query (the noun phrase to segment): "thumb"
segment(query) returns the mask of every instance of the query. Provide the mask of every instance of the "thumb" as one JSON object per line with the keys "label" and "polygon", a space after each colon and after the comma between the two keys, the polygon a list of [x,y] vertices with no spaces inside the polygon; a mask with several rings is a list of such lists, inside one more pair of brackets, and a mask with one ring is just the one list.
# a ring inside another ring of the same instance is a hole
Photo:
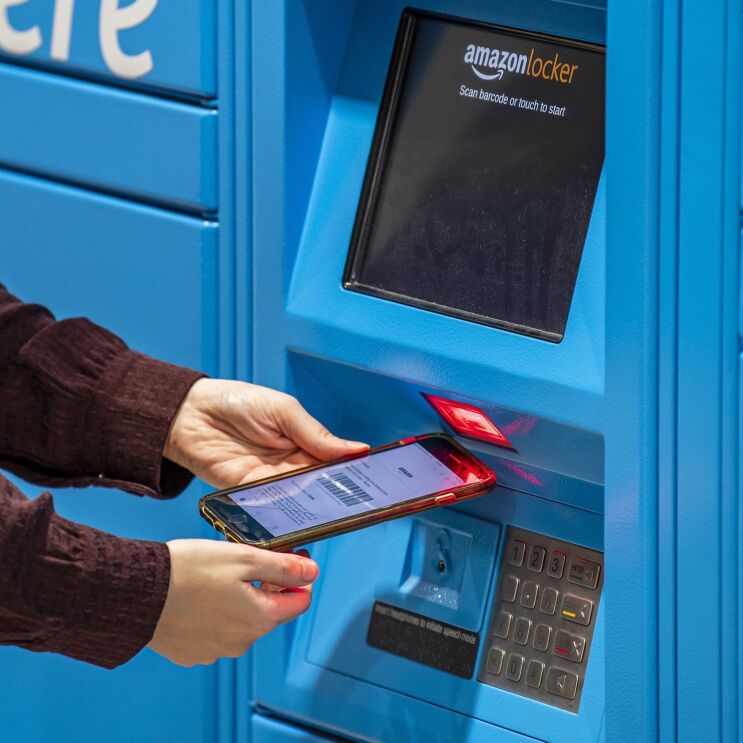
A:
{"label": "thumb", "polygon": [[319,567],[313,560],[294,554],[255,549],[246,554],[246,559],[244,571],[244,580],[258,581],[280,587],[304,587],[316,580],[319,574]]}
{"label": "thumb", "polygon": [[342,439],[332,434],[318,421],[307,412],[296,399],[292,398],[292,402],[283,407],[281,414],[281,421],[285,434],[295,442],[300,448],[321,461],[325,461],[355,453],[361,453],[369,448],[368,444]]}

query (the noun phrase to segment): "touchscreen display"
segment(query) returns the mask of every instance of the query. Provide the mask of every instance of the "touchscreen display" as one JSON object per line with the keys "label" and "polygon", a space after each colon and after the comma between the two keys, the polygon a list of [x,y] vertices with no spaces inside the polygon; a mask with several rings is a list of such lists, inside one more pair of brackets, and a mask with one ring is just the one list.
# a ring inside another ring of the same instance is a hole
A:
{"label": "touchscreen display", "polygon": [[360,458],[282,479],[260,486],[252,487],[230,493],[229,497],[273,536],[280,536],[361,513],[400,503],[462,485],[466,482],[419,444],[417,443],[387,450]]}
{"label": "touchscreen display", "polygon": [[604,51],[602,47],[408,11],[404,14],[384,95],[344,279],[347,288],[557,342],[563,338],[604,156]]}

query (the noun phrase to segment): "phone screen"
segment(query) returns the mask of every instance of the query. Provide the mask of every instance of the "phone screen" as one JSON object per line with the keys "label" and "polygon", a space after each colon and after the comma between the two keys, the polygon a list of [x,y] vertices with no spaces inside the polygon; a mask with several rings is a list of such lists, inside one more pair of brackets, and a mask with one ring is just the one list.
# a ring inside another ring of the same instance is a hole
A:
{"label": "phone screen", "polygon": [[230,493],[229,497],[274,538],[366,512],[401,503],[463,485],[467,482],[419,443],[412,443],[341,463],[331,464],[325,467]]}

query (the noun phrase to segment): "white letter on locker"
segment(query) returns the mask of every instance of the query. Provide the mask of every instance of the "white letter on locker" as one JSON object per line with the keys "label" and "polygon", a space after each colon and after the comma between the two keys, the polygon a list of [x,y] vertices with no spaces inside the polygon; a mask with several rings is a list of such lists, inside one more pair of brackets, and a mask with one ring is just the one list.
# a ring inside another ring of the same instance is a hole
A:
{"label": "white letter on locker", "polygon": [[0,49],[10,53],[23,55],[32,53],[41,46],[42,40],[39,27],[35,26],[23,31],[19,31],[11,26],[7,14],[7,8],[24,4],[29,0],[0,0]]}
{"label": "white letter on locker", "polygon": [[56,0],[54,17],[52,29],[51,52],[51,57],[56,60],[65,61],[69,60],[69,52],[74,5],[75,0]]}
{"label": "white letter on locker", "polygon": [[135,55],[129,55],[123,52],[119,44],[118,35],[121,30],[129,29],[139,25],[149,17],[157,6],[158,0],[136,0],[123,8],[119,8],[119,0],[101,0],[99,24],[99,31],[101,51],[105,61],[111,72],[119,77],[127,79],[134,79],[145,75],[151,71],[153,67],[151,51],[147,50]]}

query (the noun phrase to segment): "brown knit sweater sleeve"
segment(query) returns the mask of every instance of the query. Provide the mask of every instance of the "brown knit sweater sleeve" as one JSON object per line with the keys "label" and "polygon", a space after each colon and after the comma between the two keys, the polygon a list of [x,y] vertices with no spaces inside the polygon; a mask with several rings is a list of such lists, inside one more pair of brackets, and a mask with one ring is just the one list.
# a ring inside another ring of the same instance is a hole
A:
{"label": "brown knit sweater sleeve", "polygon": [[[171,497],[184,490],[192,475],[161,456],[170,425],[188,389],[201,375],[193,371],[160,362],[129,350],[119,338],[84,319],[57,321],[41,306],[23,304],[0,285],[0,466],[33,483],[58,486],[100,485],[158,497]],[[119,538],[67,521],[54,512],[52,497],[46,494],[31,502],[6,480],[0,477],[0,644],[13,644],[35,650],[58,652],[110,668],[125,662],[150,640],[168,591],[169,559],[166,545]]]}

